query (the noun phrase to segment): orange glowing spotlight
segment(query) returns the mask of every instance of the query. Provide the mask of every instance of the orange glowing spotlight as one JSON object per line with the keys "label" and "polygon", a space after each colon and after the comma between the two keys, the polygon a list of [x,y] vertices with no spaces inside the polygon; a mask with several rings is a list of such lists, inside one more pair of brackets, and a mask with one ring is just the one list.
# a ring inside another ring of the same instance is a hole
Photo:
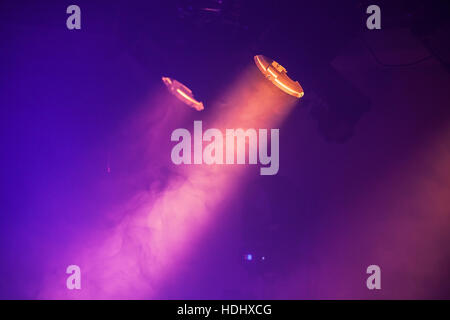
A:
{"label": "orange glowing spotlight", "polygon": [[275,61],[262,55],[256,55],[254,58],[256,64],[259,69],[267,79],[271,81],[273,84],[286,93],[293,96],[300,98],[304,96],[304,92],[301,86],[298,81],[294,81],[288,77],[286,69]]}
{"label": "orange glowing spotlight", "polygon": [[204,106],[202,102],[196,100],[191,90],[187,87],[181,83],[174,79],[167,77],[162,77],[162,80],[170,92],[175,96],[182,102],[199,111],[203,110]]}

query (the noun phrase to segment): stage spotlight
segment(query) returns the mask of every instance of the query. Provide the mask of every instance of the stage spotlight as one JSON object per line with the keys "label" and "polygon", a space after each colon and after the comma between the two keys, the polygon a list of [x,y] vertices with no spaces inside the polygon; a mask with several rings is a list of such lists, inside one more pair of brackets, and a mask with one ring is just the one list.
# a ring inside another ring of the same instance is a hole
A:
{"label": "stage spotlight", "polygon": [[253,255],[251,254],[246,254],[245,256],[245,260],[250,261],[254,260],[253,259]]}
{"label": "stage spotlight", "polygon": [[286,69],[279,64],[275,61],[268,58],[262,55],[256,55],[254,58],[256,64],[259,69],[267,79],[271,81],[273,84],[286,93],[293,96],[300,98],[304,96],[304,92],[301,86],[298,82],[293,80],[288,77]]}
{"label": "stage spotlight", "polygon": [[172,94],[178,98],[182,102],[199,111],[203,110],[204,106],[202,102],[196,100],[193,95],[192,91],[187,87],[181,83],[176,80],[172,79],[168,77],[162,77],[162,80],[170,92]]}

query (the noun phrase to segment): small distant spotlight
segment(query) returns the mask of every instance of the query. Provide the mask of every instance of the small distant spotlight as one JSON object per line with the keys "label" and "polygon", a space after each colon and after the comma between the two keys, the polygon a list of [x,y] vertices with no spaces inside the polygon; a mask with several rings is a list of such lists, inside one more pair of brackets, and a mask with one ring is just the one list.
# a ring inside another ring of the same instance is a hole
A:
{"label": "small distant spotlight", "polygon": [[283,91],[288,94],[300,98],[304,96],[304,92],[301,86],[298,82],[291,79],[287,75],[287,70],[275,61],[268,58],[262,55],[256,55],[254,58],[255,63],[264,76],[269,80],[276,86]]}
{"label": "small distant spotlight", "polygon": [[246,254],[245,256],[245,260],[250,261],[254,260],[253,259],[253,255],[251,254]]}
{"label": "small distant spotlight", "polygon": [[264,261],[265,260],[265,256],[261,256],[263,257],[260,259]]}
{"label": "small distant spotlight", "polygon": [[200,111],[204,109],[203,103],[196,100],[195,99],[191,90],[176,80],[172,79],[168,77],[162,77],[162,80],[170,92],[172,94],[184,103],[197,110]]}

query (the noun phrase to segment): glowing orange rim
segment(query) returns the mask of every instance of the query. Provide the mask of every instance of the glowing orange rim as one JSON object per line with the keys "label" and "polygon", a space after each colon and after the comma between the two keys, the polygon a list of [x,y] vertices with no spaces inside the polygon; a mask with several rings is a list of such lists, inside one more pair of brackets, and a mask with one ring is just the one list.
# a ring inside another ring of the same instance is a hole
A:
{"label": "glowing orange rim", "polygon": [[198,111],[200,111],[204,109],[203,103],[199,101],[195,100],[190,89],[176,80],[166,77],[162,77],[162,80],[171,93],[175,95],[178,99],[192,107]]}
{"label": "glowing orange rim", "polygon": [[[256,55],[254,58],[256,64],[258,68],[266,77],[269,80],[276,86],[287,94],[300,98],[304,96],[304,92],[301,86],[298,82],[293,80],[288,77],[286,71],[279,71],[277,65],[284,69],[284,68],[275,61],[267,58],[261,55]],[[264,61],[267,65],[267,66],[263,63]],[[275,69],[276,71],[271,70]]]}

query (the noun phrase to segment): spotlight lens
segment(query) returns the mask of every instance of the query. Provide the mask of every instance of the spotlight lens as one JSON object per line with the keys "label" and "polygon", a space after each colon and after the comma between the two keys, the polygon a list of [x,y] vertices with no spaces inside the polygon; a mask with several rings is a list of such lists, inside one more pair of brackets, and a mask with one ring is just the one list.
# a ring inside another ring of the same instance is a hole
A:
{"label": "spotlight lens", "polygon": [[204,106],[202,102],[196,100],[191,90],[187,87],[181,83],[174,79],[167,77],[162,77],[162,80],[171,94],[172,94],[184,103],[198,111],[204,110]]}

